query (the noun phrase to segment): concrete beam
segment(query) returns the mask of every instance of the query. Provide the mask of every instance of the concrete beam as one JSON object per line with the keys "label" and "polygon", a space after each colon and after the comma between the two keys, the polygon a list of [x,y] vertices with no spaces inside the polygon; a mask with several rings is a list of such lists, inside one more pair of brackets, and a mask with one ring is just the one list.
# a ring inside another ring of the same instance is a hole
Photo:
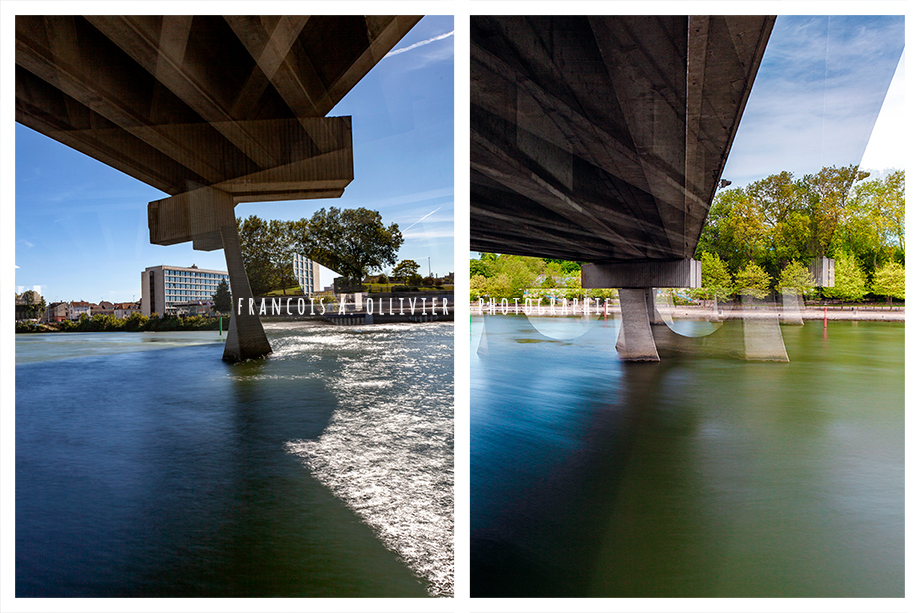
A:
{"label": "concrete beam", "polygon": [[697,288],[701,287],[701,262],[693,259],[684,259],[680,260],[643,260],[611,263],[589,264],[582,265],[582,287],[587,289],[600,288]]}
{"label": "concrete beam", "polygon": [[150,243],[160,245],[172,245],[193,240],[196,250],[212,250],[222,247],[221,228],[230,225],[236,227],[233,197],[225,192],[209,187],[204,187],[192,191],[148,203],[148,223],[150,231]]}
{"label": "concrete beam", "polygon": [[674,260],[692,257],[773,24],[773,17],[753,16],[529,16],[473,17],[471,21],[470,229],[471,249],[599,263],[632,260]]}

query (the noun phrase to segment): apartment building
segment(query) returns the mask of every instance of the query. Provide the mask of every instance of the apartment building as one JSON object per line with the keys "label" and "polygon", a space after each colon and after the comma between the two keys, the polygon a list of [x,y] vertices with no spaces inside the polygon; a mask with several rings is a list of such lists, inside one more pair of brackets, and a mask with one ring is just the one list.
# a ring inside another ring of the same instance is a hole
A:
{"label": "apartment building", "polygon": [[194,264],[190,267],[162,265],[147,268],[142,272],[141,287],[141,313],[148,317],[153,313],[167,315],[197,312],[199,307],[210,303],[220,281],[225,280],[229,285],[229,277],[227,271],[200,269]]}

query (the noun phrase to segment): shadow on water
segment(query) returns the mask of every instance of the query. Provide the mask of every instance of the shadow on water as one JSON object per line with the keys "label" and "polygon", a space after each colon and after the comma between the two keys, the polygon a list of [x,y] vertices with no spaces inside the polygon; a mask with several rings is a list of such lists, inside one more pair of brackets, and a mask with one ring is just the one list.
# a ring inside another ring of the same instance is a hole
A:
{"label": "shadow on water", "polygon": [[[471,595],[475,597],[534,597],[583,595],[588,591],[602,541],[596,531],[612,514],[640,420],[654,418],[644,410],[655,403],[659,382],[670,367],[665,364],[609,364],[614,384],[599,383],[588,398],[565,397],[565,406],[529,407],[533,411],[560,412],[557,416],[527,417],[511,406],[503,419],[522,421],[505,453],[499,453],[497,444],[487,458],[478,454],[487,442],[475,435],[473,443],[477,450],[474,465],[489,464],[496,472],[488,477],[473,478],[480,486],[471,491],[474,520],[471,542]],[[540,433],[530,442],[527,435],[529,430],[558,429],[554,450],[535,448],[545,433]],[[521,391],[554,374],[535,369],[515,386]],[[483,489],[503,490],[503,503],[478,510],[488,493]],[[492,371],[495,354],[485,358],[483,367]],[[573,417],[574,423],[551,423],[557,418]],[[500,368],[493,371],[497,378],[502,378]]]}
{"label": "shadow on water", "polygon": [[471,338],[471,588],[473,596],[532,597],[561,596],[628,597],[890,597],[904,594],[904,398],[903,325],[831,325],[825,338],[819,324],[782,329],[791,362],[750,362],[734,358],[673,355],[656,364],[623,364],[614,351],[618,323],[596,324],[589,333],[565,342],[519,343],[521,339],[548,338],[524,321],[508,315],[474,323],[483,336]]}
{"label": "shadow on water", "polygon": [[321,377],[305,373],[303,362],[266,359],[231,366],[220,361],[222,346],[215,344],[21,365],[17,367],[16,496],[16,592],[19,597],[202,596],[427,596],[424,586],[351,510],[319,483],[284,447],[286,440],[319,438],[338,405]]}

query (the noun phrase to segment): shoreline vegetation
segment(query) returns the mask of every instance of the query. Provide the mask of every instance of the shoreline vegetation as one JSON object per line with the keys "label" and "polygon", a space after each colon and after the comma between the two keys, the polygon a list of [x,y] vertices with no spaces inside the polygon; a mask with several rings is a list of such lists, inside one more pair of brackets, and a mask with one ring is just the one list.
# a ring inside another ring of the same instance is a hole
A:
{"label": "shoreline vegetation", "polygon": [[[146,317],[140,314],[134,314],[128,318],[119,320],[110,315],[104,316],[83,317],[78,321],[51,322],[17,321],[15,333],[96,332],[151,332],[220,330],[222,317],[224,329],[229,323],[230,316]],[[823,320],[826,314],[828,320],[859,321],[905,321],[905,304],[850,304],[810,304],[799,310],[802,320]],[[778,316],[784,312],[780,304],[759,304],[752,310],[728,302],[719,305],[718,319],[739,319],[745,317]],[[710,320],[714,314],[712,306],[701,304],[671,306],[666,313],[672,318],[679,320]],[[548,304],[544,303],[539,307],[545,311],[541,314],[535,313],[536,305],[532,306],[530,316],[561,317],[583,317],[581,305],[574,314],[570,305],[564,314],[561,305],[557,303],[552,313]],[[490,314],[489,303],[470,302],[470,315],[477,316]],[[607,316],[618,317],[620,313],[618,301],[608,304]],[[603,316],[603,302],[599,310],[593,302],[589,312],[592,317]],[[496,302],[494,314],[503,315],[500,299]],[[509,301],[507,314],[515,314],[515,304]],[[323,319],[321,315],[309,316],[297,319]],[[519,304],[517,314],[525,314],[523,304]],[[274,322],[278,318],[264,317],[265,322]]]}
{"label": "shoreline vegetation", "polygon": [[[83,316],[78,320],[65,320],[61,322],[16,321],[16,333],[59,332],[140,332],[220,330],[220,316],[191,316],[185,317],[167,316],[163,317],[155,316],[149,318],[139,313],[134,313],[127,318],[117,319],[112,315],[95,315],[91,317]],[[225,329],[230,316],[223,316]]]}
{"label": "shoreline vegetation", "polygon": [[[803,320],[823,320],[826,312],[827,320],[852,321],[886,321],[905,322],[905,305],[830,304],[826,305],[813,304],[797,310]],[[759,304],[753,309],[742,307],[736,304],[727,303],[719,305],[718,320],[732,319],[778,317],[784,313],[782,306],[774,304]],[[666,310],[666,315],[676,320],[686,320],[707,321],[712,320],[715,314],[712,305],[693,304],[691,305],[677,305]],[[531,307],[528,316],[545,317],[584,317],[581,305],[574,314],[570,306],[563,314],[561,305],[556,303],[554,313],[550,313],[550,307],[545,303],[540,307],[545,311],[541,314],[536,312],[536,306]],[[488,301],[482,304],[481,311],[479,302],[470,302],[470,312],[472,316],[491,315]],[[494,315],[525,315],[523,304],[518,306],[518,313],[515,312],[513,303],[508,304],[508,313],[503,313],[501,304],[496,302]],[[607,310],[608,317],[620,317],[620,308],[618,303],[610,303]],[[599,309],[593,304],[590,307],[590,318],[603,317],[603,302]]]}

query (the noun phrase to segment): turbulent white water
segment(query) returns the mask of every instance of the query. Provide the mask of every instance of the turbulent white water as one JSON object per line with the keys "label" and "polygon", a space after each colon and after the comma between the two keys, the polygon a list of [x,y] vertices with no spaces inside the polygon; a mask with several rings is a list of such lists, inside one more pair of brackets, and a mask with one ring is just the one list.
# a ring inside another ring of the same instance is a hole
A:
{"label": "turbulent white water", "polygon": [[324,431],[317,439],[290,441],[287,451],[302,458],[311,473],[369,524],[386,547],[398,554],[417,575],[425,580],[432,596],[452,596],[454,559],[453,450],[453,344],[451,323],[429,324],[402,324],[340,328],[324,327],[321,333],[285,330],[280,337],[273,336],[274,359],[310,359],[324,362],[317,369],[337,399],[337,407]]}

